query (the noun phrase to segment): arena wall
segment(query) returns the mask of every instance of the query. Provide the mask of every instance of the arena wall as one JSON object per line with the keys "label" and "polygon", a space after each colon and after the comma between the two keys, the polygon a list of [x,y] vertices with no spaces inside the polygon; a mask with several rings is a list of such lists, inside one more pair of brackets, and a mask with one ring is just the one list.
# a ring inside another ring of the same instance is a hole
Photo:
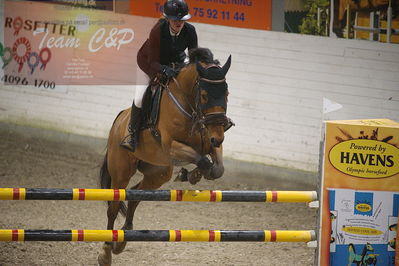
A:
{"label": "arena wall", "polygon": [[[230,94],[228,108],[228,114],[237,125],[227,132],[224,146],[225,154],[228,158],[242,161],[302,170],[314,172],[318,171],[319,155],[319,146],[322,136],[322,121],[326,119],[388,118],[399,122],[399,45],[356,40],[337,39],[267,31],[250,30],[201,24],[196,24],[200,46],[209,47],[223,64],[229,55],[232,54],[232,66],[227,76]],[[67,133],[99,138],[106,138],[113,121],[119,111],[130,106],[135,90],[133,86],[60,86],[55,91],[43,90],[26,86],[0,86],[0,122],[53,130]],[[322,111],[330,106],[323,105],[323,98],[343,105],[341,109],[328,113]]]}

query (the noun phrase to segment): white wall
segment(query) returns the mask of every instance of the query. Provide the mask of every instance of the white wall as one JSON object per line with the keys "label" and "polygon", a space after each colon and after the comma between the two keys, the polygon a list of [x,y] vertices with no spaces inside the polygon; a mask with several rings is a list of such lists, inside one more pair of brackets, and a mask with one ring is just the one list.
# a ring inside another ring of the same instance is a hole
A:
{"label": "white wall", "polygon": [[[327,38],[264,31],[250,30],[200,24],[195,24],[199,37],[200,46],[210,48],[223,64],[230,53],[233,59],[231,70],[227,76],[230,91],[228,114],[237,125],[226,133],[225,155],[234,159],[317,172],[319,147],[323,119],[389,118],[399,122],[399,45],[394,45],[374,42]],[[3,86],[0,89],[0,121],[47,128],[94,137],[106,137],[113,120],[120,110],[129,107],[134,94],[134,87],[86,86],[66,87],[57,92],[40,90],[29,87]],[[323,115],[323,97],[342,104],[343,108],[335,112]]]}

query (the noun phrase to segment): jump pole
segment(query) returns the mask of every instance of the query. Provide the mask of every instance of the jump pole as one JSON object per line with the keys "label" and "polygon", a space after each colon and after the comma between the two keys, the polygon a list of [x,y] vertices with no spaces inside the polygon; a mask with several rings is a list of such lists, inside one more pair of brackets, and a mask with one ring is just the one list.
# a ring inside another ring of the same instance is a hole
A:
{"label": "jump pole", "polygon": [[100,242],[110,241],[115,242],[132,241],[147,241],[170,242],[308,242],[316,240],[316,236],[315,231],[311,230],[296,231],[288,230],[195,230],[33,230],[11,229],[0,230],[0,241],[61,241]]}
{"label": "jump pole", "polygon": [[86,200],[109,201],[174,201],[197,202],[282,202],[309,203],[317,200],[317,191],[233,191],[211,190],[136,190],[114,189],[83,189],[79,188],[69,189],[39,188],[0,188],[0,200]]}

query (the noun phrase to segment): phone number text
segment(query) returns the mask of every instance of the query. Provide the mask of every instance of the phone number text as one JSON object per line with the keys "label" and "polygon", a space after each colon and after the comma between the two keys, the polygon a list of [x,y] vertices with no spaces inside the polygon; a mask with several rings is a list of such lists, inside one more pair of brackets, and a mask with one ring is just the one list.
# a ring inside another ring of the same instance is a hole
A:
{"label": "phone number text", "polygon": [[29,81],[27,78],[18,76],[9,75],[5,74],[1,79],[2,82],[6,85],[33,85],[34,87],[48,89],[55,89],[55,82],[46,80],[38,79],[34,79],[33,81]]}
{"label": "phone number text", "polygon": [[[222,10],[211,8],[194,7],[189,9],[191,10],[193,16],[196,17],[212,19],[219,20],[217,19],[226,20],[233,20],[238,21],[245,22],[246,18],[245,12],[233,12],[226,10]],[[155,9],[157,13],[159,12],[163,13],[163,7],[160,3],[156,2],[155,5]]]}

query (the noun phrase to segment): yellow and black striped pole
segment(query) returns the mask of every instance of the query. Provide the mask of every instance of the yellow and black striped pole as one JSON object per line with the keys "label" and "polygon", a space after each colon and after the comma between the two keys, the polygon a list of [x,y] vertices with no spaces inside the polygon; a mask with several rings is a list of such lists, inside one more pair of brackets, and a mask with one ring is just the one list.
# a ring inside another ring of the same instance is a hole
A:
{"label": "yellow and black striped pole", "polygon": [[211,190],[136,190],[114,189],[80,189],[82,188],[66,189],[36,188],[0,188],[0,200],[87,200],[110,201],[175,201],[198,202],[299,202],[311,202],[317,200],[317,193],[314,191],[233,191]]}
{"label": "yellow and black striped pole", "polygon": [[170,242],[307,242],[316,240],[316,236],[315,231],[311,230],[296,231],[290,230],[28,230],[14,229],[0,230],[0,241],[81,241],[85,242],[102,241],[111,241],[115,242],[130,241],[147,241]]}

